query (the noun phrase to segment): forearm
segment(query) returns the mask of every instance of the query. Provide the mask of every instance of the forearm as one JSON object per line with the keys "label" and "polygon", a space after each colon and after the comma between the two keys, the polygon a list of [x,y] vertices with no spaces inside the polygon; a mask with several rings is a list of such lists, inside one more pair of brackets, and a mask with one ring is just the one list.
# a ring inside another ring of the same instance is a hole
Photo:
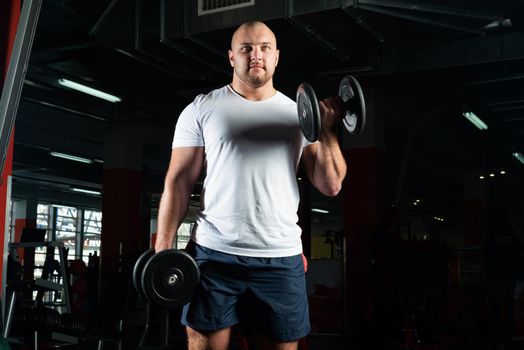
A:
{"label": "forearm", "polygon": [[161,199],[159,207],[157,233],[155,247],[156,251],[173,248],[172,247],[178,229],[182,222],[187,211],[190,194],[186,186],[178,185],[173,185],[165,186]]}
{"label": "forearm", "polygon": [[338,194],[341,189],[343,180],[345,178],[347,170],[347,165],[339,144],[337,135],[331,131],[324,131],[321,134],[317,143],[317,148],[314,165],[313,176],[313,180],[315,187],[324,194],[330,196],[334,196]]}
{"label": "forearm", "polygon": [[159,208],[157,234],[155,246],[156,251],[172,248],[173,242],[176,236],[177,231],[182,222],[187,211],[190,195],[194,185],[200,173],[203,161],[203,147],[186,147],[184,148],[174,148],[172,152],[169,168],[165,179],[163,192]]}

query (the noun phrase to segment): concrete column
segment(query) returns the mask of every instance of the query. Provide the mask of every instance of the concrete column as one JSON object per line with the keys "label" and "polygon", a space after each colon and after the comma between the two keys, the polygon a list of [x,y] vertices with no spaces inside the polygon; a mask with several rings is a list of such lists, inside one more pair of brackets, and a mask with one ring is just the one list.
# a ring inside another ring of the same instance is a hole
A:
{"label": "concrete column", "polygon": [[21,233],[24,228],[36,228],[37,220],[37,207],[38,203],[34,200],[19,200],[14,203],[13,211],[15,227],[13,241],[18,242],[20,241]]}
{"label": "concrete column", "polygon": [[[13,203],[14,228],[13,237],[10,238],[10,241],[15,242],[20,242],[22,231],[26,228],[36,228],[37,210],[37,202],[33,200],[20,200]],[[18,248],[18,256],[22,264],[24,261],[24,248]]]}

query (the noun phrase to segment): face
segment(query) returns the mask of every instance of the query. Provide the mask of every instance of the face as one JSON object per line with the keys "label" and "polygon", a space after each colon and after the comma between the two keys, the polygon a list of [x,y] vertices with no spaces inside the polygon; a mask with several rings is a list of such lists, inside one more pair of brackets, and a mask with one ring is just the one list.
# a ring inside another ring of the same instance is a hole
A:
{"label": "face", "polygon": [[237,79],[247,85],[255,88],[263,86],[272,79],[278,61],[279,53],[276,46],[276,39],[273,33],[267,26],[262,23],[256,23],[255,25],[249,26],[243,25],[234,33],[231,44],[231,50],[229,50],[229,60],[231,65],[234,69],[234,79]]}

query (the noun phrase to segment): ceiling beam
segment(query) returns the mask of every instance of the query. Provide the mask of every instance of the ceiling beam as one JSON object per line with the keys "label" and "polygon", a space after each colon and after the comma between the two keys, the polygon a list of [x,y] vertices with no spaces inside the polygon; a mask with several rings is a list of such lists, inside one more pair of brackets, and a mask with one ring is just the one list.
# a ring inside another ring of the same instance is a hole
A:
{"label": "ceiling beam", "polygon": [[468,38],[446,42],[426,48],[418,49],[406,49],[388,53],[384,61],[384,65],[378,70],[382,73],[389,74],[403,73],[472,65],[514,60],[520,60],[524,59],[524,31],[516,31],[518,32],[500,33],[478,37]]}
{"label": "ceiling beam", "polygon": [[495,21],[503,19],[503,14],[495,14],[477,11],[470,9],[453,8],[444,6],[440,6],[432,4],[423,4],[419,2],[401,1],[375,0],[358,0],[356,7],[363,5],[396,8],[396,9],[409,10],[415,12],[420,12],[436,14],[441,14],[481,20]]}
{"label": "ceiling beam", "polygon": [[363,10],[376,13],[383,15],[388,16],[399,18],[405,20],[416,22],[428,25],[435,26],[458,31],[471,33],[481,35],[485,33],[482,31],[462,26],[455,25],[448,22],[441,21],[435,20],[421,16],[413,15],[408,13],[395,10],[387,9],[380,6],[368,5],[361,5],[359,4],[356,8],[360,10]]}

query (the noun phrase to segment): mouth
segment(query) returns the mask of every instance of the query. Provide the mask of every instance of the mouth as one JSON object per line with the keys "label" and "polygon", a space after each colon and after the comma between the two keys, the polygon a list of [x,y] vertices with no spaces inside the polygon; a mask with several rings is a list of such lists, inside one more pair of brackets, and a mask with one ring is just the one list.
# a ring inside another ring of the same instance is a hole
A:
{"label": "mouth", "polygon": [[249,68],[252,69],[263,69],[265,68],[261,65],[250,65]]}

